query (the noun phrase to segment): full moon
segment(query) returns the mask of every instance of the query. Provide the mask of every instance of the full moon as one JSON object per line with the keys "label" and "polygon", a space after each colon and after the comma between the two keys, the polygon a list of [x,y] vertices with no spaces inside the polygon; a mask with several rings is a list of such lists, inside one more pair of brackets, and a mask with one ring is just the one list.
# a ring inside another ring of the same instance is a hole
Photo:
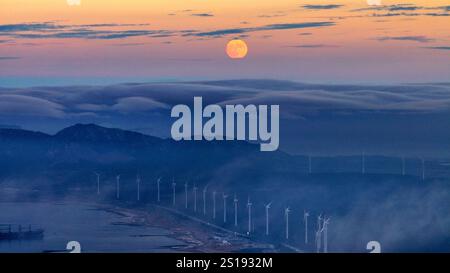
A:
{"label": "full moon", "polygon": [[248,53],[248,49],[247,44],[242,40],[238,39],[234,39],[230,41],[229,41],[226,48],[226,52],[228,56],[232,59],[240,59],[244,58],[247,54]]}
{"label": "full moon", "polygon": [[367,4],[370,6],[378,6],[382,5],[382,0],[367,0]]}
{"label": "full moon", "polygon": [[77,6],[81,5],[81,0],[67,0],[67,4],[71,6]]}

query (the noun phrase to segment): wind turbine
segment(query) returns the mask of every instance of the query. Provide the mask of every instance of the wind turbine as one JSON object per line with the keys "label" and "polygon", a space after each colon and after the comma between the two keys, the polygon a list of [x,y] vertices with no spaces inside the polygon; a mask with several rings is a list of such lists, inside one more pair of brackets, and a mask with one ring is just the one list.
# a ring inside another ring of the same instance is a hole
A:
{"label": "wind turbine", "polygon": [[305,228],[305,245],[309,244],[308,243],[308,217],[310,216],[309,212],[305,210],[304,213],[303,220],[304,218]]}
{"label": "wind turbine", "polygon": [[318,227],[317,225],[316,238],[316,252],[318,253],[320,252],[321,242],[321,237],[322,229],[321,225],[322,219],[322,215],[320,214],[317,219],[318,220],[317,223]]}
{"label": "wind turbine", "polygon": [[310,154],[308,157],[308,161],[309,167],[308,165],[309,169],[309,174],[313,173],[312,172],[312,158]]}
{"label": "wind turbine", "polygon": [[117,175],[116,178],[116,199],[120,199],[120,179],[121,175]]}
{"label": "wind turbine", "polygon": [[227,196],[224,192],[223,195],[223,213],[224,211],[223,220],[225,224],[227,221],[227,202],[228,194]]}
{"label": "wind turbine", "polygon": [[159,204],[160,200],[160,188],[161,178],[160,176],[157,180],[157,201]]}
{"label": "wind turbine", "polygon": [[197,212],[197,193],[198,187],[194,184],[193,190],[194,196],[194,212]]}
{"label": "wind turbine", "polygon": [[289,207],[288,206],[285,210],[285,214],[286,226],[286,238],[288,241],[289,237],[289,215],[290,211],[291,211]]}
{"label": "wind turbine", "polygon": [[252,216],[251,211],[252,213],[251,207],[252,209],[252,203],[250,202],[250,198],[248,198],[247,209],[248,207],[248,231],[247,233],[249,236],[252,230]]}
{"label": "wind turbine", "polygon": [[97,195],[101,194],[100,193],[100,175],[101,177],[100,173],[94,172],[94,173],[97,177]]}
{"label": "wind turbine", "polygon": [[423,158],[421,159],[422,167],[422,179],[424,182],[425,178],[425,159]]}
{"label": "wind turbine", "polygon": [[234,224],[236,228],[238,225],[238,200],[236,194],[234,194],[234,201],[233,199],[234,205]]}
{"label": "wind turbine", "polygon": [[362,156],[362,174],[365,174],[366,170],[365,161],[365,151],[363,151]]}
{"label": "wind turbine", "polygon": [[266,236],[270,235],[269,234],[269,210],[271,207],[272,202],[269,202],[269,203],[265,205],[266,222]]}
{"label": "wind turbine", "polygon": [[406,172],[405,171],[405,158],[403,155],[402,160],[402,176],[405,176]]}
{"label": "wind turbine", "polygon": [[217,192],[215,191],[212,192],[213,200],[213,219],[216,219],[216,196]]}
{"label": "wind turbine", "polygon": [[173,206],[177,205],[176,204],[176,183],[173,177],[172,187],[173,195]]}
{"label": "wind turbine", "polygon": [[138,174],[136,179],[137,185],[137,201],[140,201],[140,189],[141,179],[139,175]]}
{"label": "wind turbine", "polygon": [[207,186],[209,185],[206,185],[203,189],[203,197],[202,195],[203,199],[203,214],[206,215],[206,198]]}
{"label": "wind turbine", "polygon": [[326,218],[323,220],[323,224],[322,231],[324,235],[324,253],[328,253],[328,240],[327,236],[328,226],[330,219],[331,218]]}
{"label": "wind turbine", "polygon": [[189,208],[188,207],[188,184],[186,181],[184,185],[185,191],[185,209]]}

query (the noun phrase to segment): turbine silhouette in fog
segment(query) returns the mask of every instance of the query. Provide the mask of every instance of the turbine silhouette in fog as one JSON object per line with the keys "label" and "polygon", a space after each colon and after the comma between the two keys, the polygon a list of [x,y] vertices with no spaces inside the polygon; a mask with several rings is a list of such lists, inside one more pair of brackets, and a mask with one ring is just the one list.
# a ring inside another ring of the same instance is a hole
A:
{"label": "turbine silhouette in fog", "polygon": [[272,202],[269,202],[269,203],[265,205],[265,209],[266,221],[266,236],[270,235],[269,234],[269,210],[271,207]]}
{"label": "turbine silhouette in fog", "polygon": [[160,203],[160,188],[161,178],[160,176],[157,180],[157,202]]}
{"label": "turbine silhouette in fog", "polygon": [[173,200],[172,201],[174,207],[176,204],[176,184],[174,178],[173,179],[172,186],[173,196]]}
{"label": "turbine silhouette in fog", "polygon": [[122,176],[118,175],[116,177],[116,199],[120,199],[120,177]]}
{"label": "turbine silhouette in fog", "polygon": [[290,211],[291,211],[289,207],[288,206],[285,210],[285,214],[286,228],[286,240],[290,239],[289,238],[289,217]]}
{"label": "turbine silhouette in fog", "polygon": [[366,164],[365,151],[363,151],[361,161],[362,159],[362,166],[361,173],[364,174],[366,173]]}
{"label": "turbine silhouette in fog", "polygon": [[247,204],[248,212],[248,230],[247,235],[250,235],[252,230],[252,203],[250,202],[250,198],[249,196]]}
{"label": "turbine silhouette in fog", "polygon": [[202,195],[203,199],[203,214],[206,215],[206,194],[208,185],[206,185],[203,189]]}
{"label": "turbine silhouette in fog", "polygon": [[322,225],[322,215],[320,214],[317,219],[317,223],[316,238],[316,252],[318,253],[320,252],[321,244]]}
{"label": "turbine silhouette in fog", "polygon": [[100,173],[94,172],[94,173],[97,177],[97,195],[100,195],[100,175],[101,177]]}
{"label": "turbine silhouette in fog", "polygon": [[310,216],[309,211],[308,213],[305,209],[304,213],[303,218],[305,226],[305,245],[309,244],[308,243],[308,217]]}
{"label": "turbine silhouette in fog", "polygon": [[328,253],[328,226],[330,219],[331,218],[326,218],[325,220],[324,218],[322,230],[324,238],[323,237],[324,243],[324,253]]}
{"label": "turbine silhouette in fog", "polygon": [[197,193],[198,187],[194,184],[193,190],[194,198],[194,212],[197,212]]}
{"label": "turbine silhouette in fog", "polygon": [[425,180],[425,159],[423,158],[421,159],[422,169],[422,180]]}
{"label": "turbine silhouette in fog", "polygon": [[188,207],[188,184],[186,181],[184,185],[185,191],[185,209],[189,208]]}
{"label": "turbine silhouette in fog", "polygon": [[312,158],[310,154],[308,157],[308,169],[310,175],[312,172]]}
{"label": "turbine silhouette in fog", "polygon": [[234,205],[234,226],[237,227],[238,225],[238,200],[236,194],[234,194],[234,201],[233,199]]}
{"label": "turbine silhouette in fog", "polygon": [[227,196],[224,192],[223,197],[223,220],[225,224],[227,221],[227,202],[228,194]]}
{"label": "turbine silhouette in fog", "polygon": [[137,187],[137,201],[140,201],[140,190],[141,178],[138,174],[136,179]]}
{"label": "turbine silhouette in fog", "polygon": [[216,196],[217,192],[215,191],[212,192],[213,206],[213,219],[216,219]]}
{"label": "turbine silhouette in fog", "polygon": [[406,172],[405,171],[405,157],[402,157],[402,176],[405,176]]}

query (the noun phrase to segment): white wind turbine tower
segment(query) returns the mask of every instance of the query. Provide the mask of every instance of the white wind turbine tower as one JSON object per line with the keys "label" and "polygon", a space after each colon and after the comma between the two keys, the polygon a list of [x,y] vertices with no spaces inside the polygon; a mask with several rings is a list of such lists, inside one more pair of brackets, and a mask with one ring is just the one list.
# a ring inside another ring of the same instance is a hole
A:
{"label": "white wind turbine tower", "polygon": [[305,229],[305,245],[309,244],[308,243],[308,217],[310,216],[309,212],[305,210],[304,212],[303,221],[304,219]]}
{"label": "white wind turbine tower", "polygon": [[137,185],[137,201],[140,201],[140,190],[141,178],[138,174],[136,179]]}
{"label": "white wind turbine tower", "polygon": [[320,252],[321,242],[321,238],[322,228],[321,224],[322,220],[322,215],[320,214],[317,219],[318,219],[317,225],[316,238],[316,252],[318,253]]}
{"label": "white wind turbine tower", "polygon": [[406,169],[405,166],[406,168],[405,163],[405,158],[403,155],[402,160],[402,176],[405,176],[406,172]]}
{"label": "white wind turbine tower", "polygon": [[252,203],[250,202],[250,198],[248,198],[247,209],[248,207],[248,231],[247,233],[249,236],[252,230],[252,216],[251,211],[252,213],[251,207],[252,209]]}
{"label": "white wind turbine tower", "polygon": [[309,174],[313,173],[312,172],[312,159],[311,155],[308,156]]}
{"label": "white wind turbine tower", "polygon": [[176,204],[176,184],[174,178],[173,179],[172,185],[173,197],[173,206],[177,205]]}
{"label": "white wind turbine tower", "polygon": [[160,176],[157,180],[157,201],[159,204],[160,200],[160,188],[161,178]]}
{"label": "white wind turbine tower", "polygon": [[421,159],[422,167],[422,179],[424,182],[425,178],[425,159],[423,158]]}
{"label": "white wind turbine tower", "polygon": [[224,192],[223,195],[223,220],[225,224],[227,221],[227,202],[228,194],[227,196]]}
{"label": "white wind turbine tower", "polygon": [[328,231],[328,226],[330,219],[331,218],[325,218],[323,221],[323,225],[322,230],[324,238],[324,253],[328,253],[328,235],[327,237]]}
{"label": "white wind turbine tower", "polygon": [[269,210],[271,207],[272,202],[269,202],[269,203],[265,205],[266,222],[266,236],[270,235],[269,234]]}
{"label": "white wind turbine tower", "polygon": [[233,199],[234,205],[234,226],[237,227],[238,225],[238,200],[236,194],[234,194],[234,201]]}
{"label": "white wind turbine tower", "polygon": [[206,194],[208,185],[206,185],[203,189],[202,194],[203,192],[202,198],[203,196],[203,214],[206,215]]}
{"label": "white wind turbine tower", "polygon": [[290,211],[291,211],[289,207],[288,206],[285,210],[285,214],[286,226],[286,238],[288,241],[289,237],[289,215]]}
{"label": "white wind turbine tower", "polygon": [[216,219],[216,196],[217,192],[215,191],[212,192],[213,202],[213,219]]}
{"label": "white wind turbine tower", "polygon": [[188,184],[186,181],[184,185],[185,191],[185,209],[189,208],[188,207]]}
{"label": "white wind turbine tower", "polygon": [[100,175],[101,177],[100,173],[94,172],[94,173],[97,177],[97,195],[101,194],[100,193]]}
{"label": "white wind turbine tower", "polygon": [[117,175],[116,178],[116,199],[120,199],[120,181],[121,175]]}
{"label": "white wind turbine tower", "polygon": [[365,155],[365,151],[363,151],[362,156],[362,170],[361,168],[362,174],[365,174],[366,172],[366,164],[365,160],[366,162]]}
{"label": "white wind turbine tower", "polygon": [[197,212],[197,193],[198,187],[194,184],[193,190],[194,198],[194,212]]}

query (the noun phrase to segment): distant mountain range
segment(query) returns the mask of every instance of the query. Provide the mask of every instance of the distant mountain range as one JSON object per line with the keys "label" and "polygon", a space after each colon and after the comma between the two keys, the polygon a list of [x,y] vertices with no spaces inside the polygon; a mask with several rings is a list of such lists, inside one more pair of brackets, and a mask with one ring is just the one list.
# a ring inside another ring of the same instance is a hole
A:
{"label": "distant mountain range", "polygon": [[[65,171],[70,172],[76,170],[80,172],[87,172],[95,170],[113,174],[119,172],[123,174],[140,173],[153,176],[160,175],[175,177],[186,177],[194,173],[198,176],[208,175],[220,168],[237,160],[242,161],[264,164],[264,159],[288,159],[289,156],[281,152],[271,153],[269,157],[259,152],[259,146],[242,141],[224,142],[176,142],[170,139],[163,139],[134,132],[118,129],[107,128],[92,124],[77,124],[62,130],[54,135],[18,129],[0,129],[0,148],[1,176],[50,173]],[[253,160],[258,157],[257,163]]]}
{"label": "distant mountain range", "polygon": [[[293,178],[309,173],[309,158],[305,156],[293,156],[280,151],[266,153],[258,151],[260,146],[243,141],[183,141],[177,142],[171,139],[164,139],[126,130],[102,127],[94,124],[77,124],[60,131],[54,135],[19,129],[0,129],[0,177],[46,174],[62,172],[71,173],[75,172],[88,173],[96,170],[112,175],[119,173],[135,176],[137,172],[151,177],[160,176],[188,179],[207,180],[225,171],[227,177],[266,177],[270,174]],[[361,156],[344,156],[342,157],[324,157],[311,159],[312,171],[318,173],[361,173],[362,163]],[[401,173],[402,164],[401,159],[381,156],[367,156],[365,162],[367,173],[386,173],[397,174]],[[420,165],[418,159],[407,159],[405,169],[408,174],[420,176]],[[428,174],[439,169],[439,162],[427,162]],[[219,179],[225,179],[225,175],[219,175]]]}

